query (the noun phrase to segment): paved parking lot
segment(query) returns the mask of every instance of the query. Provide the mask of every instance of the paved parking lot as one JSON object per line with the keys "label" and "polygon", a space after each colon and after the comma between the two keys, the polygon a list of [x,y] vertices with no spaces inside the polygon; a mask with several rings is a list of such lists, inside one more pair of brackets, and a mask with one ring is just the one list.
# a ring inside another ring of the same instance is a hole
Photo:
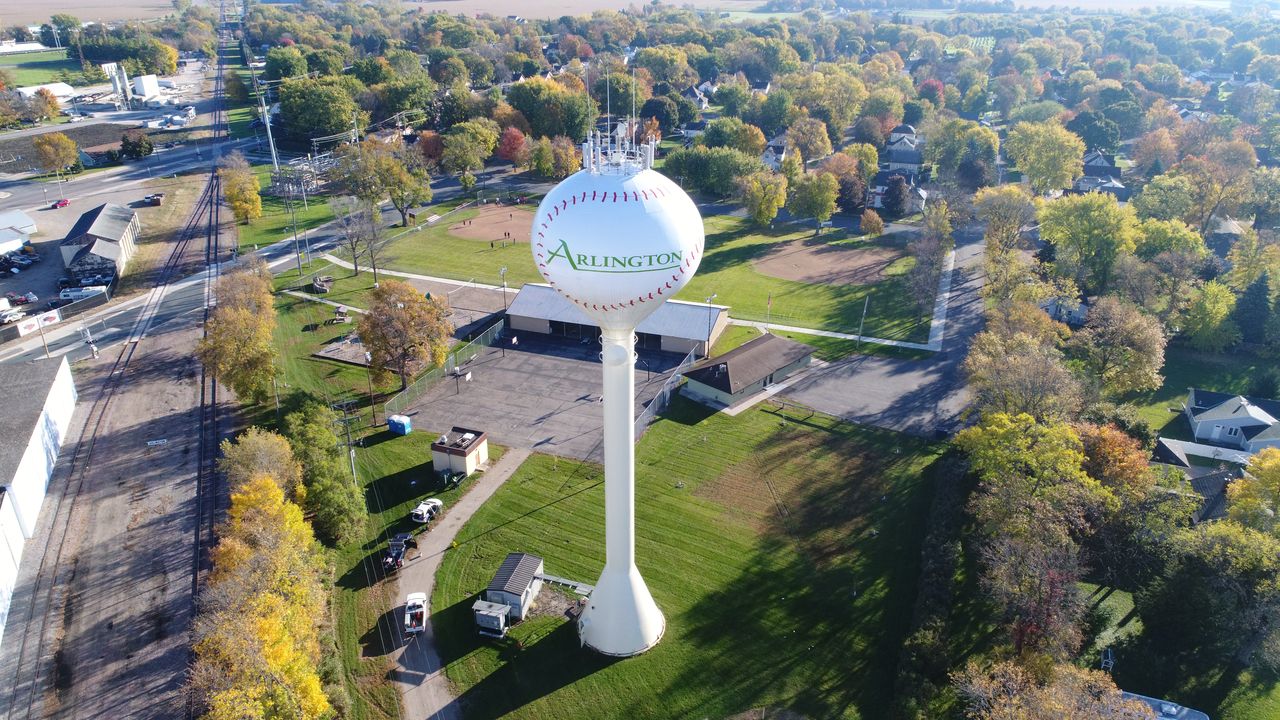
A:
{"label": "paved parking lot", "polygon": [[[598,344],[583,345],[578,342],[518,332],[518,343],[513,349],[509,339],[502,341],[505,349],[491,348],[463,367],[473,375],[470,383],[450,376],[434,386],[408,409],[416,426],[437,429],[459,426],[487,432],[494,443],[581,459],[600,460],[602,379]],[[654,397],[681,356],[669,353],[642,352],[636,370],[636,414]]]}

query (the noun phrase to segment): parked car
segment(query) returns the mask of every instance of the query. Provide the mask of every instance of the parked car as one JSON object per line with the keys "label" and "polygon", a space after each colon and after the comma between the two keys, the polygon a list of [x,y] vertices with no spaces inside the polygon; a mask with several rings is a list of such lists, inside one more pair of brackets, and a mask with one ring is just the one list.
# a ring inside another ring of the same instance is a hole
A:
{"label": "parked car", "polygon": [[417,548],[417,542],[410,533],[399,533],[390,540],[383,559],[383,565],[385,570],[396,570],[403,566],[404,557],[407,548]]}
{"label": "parked car", "polygon": [[59,299],[70,301],[78,301],[98,294],[107,293],[107,287],[103,285],[88,286],[77,288],[69,288],[61,290],[59,294]]}
{"label": "parked car", "polygon": [[405,624],[405,633],[411,635],[421,633],[425,629],[426,609],[426,593],[410,593],[406,599],[404,620]]}
{"label": "parked car", "polygon": [[74,287],[78,287],[79,284],[76,280],[69,277],[63,277],[58,280],[58,286],[59,290]]}
{"label": "parked car", "polygon": [[434,519],[443,510],[443,503],[438,499],[432,497],[421,502],[415,507],[411,513],[411,518],[416,522],[423,523],[427,523]]}
{"label": "parked car", "polygon": [[109,286],[114,280],[114,275],[94,275],[82,277],[79,281],[79,287]]}
{"label": "parked car", "polygon": [[161,206],[165,197],[165,193],[156,193],[145,197],[144,198],[144,202],[152,206]]}
{"label": "parked car", "polygon": [[0,324],[7,324],[15,322],[26,316],[26,313],[18,310],[12,309],[0,312]]}
{"label": "parked car", "polygon": [[35,293],[29,292],[22,294],[14,292],[8,292],[5,297],[11,302],[9,303],[16,305],[21,305],[36,302],[38,298]]}
{"label": "parked car", "polygon": [[70,205],[70,201],[64,198],[54,201],[51,206],[53,209],[64,208]]}

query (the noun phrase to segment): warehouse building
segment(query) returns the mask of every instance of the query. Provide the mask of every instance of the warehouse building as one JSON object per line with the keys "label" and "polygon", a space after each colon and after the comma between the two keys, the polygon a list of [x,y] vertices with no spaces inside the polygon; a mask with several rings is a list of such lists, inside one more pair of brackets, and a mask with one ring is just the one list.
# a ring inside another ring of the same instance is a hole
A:
{"label": "warehouse building", "polygon": [[137,215],[133,210],[117,204],[107,203],[84,213],[60,245],[62,259],[69,275],[78,280],[88,277],[122,277],[128,262],[135,250],[135,242],[140,230],[140,222]]}
{"label": "warehouse building", "polygon": [[[705,355],[705,348],[712,344],[728,324],[728,306],[668,300],[636,327],[637,350],[658,350],[683,354],[695,350]],[[509,330],[516,332],[530,332],[573,339],[594,340],[600,335],[599,327],[588,316],[548,285],[542,284],[525,284],[512,301],[507,313]]]}
{"label": "warehouse building", "polygon": [[77,395],[68,362],[63,358],[27,364],[0,364],[0,384],[5,412],[0,415],[0,434],[5,440],[0,446],[0,528],[0,542],[5,546],[0,553],[0,637],[6,622],[25,542],[34,536],[39,513],[76,405]]}

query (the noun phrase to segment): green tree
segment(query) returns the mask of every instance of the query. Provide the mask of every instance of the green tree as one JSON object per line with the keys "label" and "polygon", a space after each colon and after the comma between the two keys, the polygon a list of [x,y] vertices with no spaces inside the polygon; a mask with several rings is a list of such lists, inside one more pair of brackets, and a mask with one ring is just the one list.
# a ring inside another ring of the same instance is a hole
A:
{"label": "green tree", "polygon": [[728,83],[717,89],[714,99],[722,108],[723,114],[728,117],[739,117],[749,104],[751,97],[750,91],[744,85]]}
{"label": "green tree", "polygon": [[551,140],[543,136],[533,143],[530,153],[530,166],[536,175],[549,178],[555,175],[554,152]]}
{"label": "green tree", "polygon": [[1028,179],[1034,192],[1041,194],[1054,190],[1068,188],[1083,172],[1084,141],[1057,123],[1046,122],[1042,123],[1019,123],[1010,131],[1006,145],[1007,152],[1018,168]]}
{"label": "green tree", "polygon": [[1265,340],[1266,326],[1273,313],[1272,302],[1272,294],[1269,271],[1264,270],[1245,290],[1238,300],[1232,313],[1232,319],[1241,332],[1241,336],[1244,342],[1262,344]]}
{"label": "green tree", "polygon": [[305,58],[297,47],[277,47],[269,49],[265,57],[265,66],[263,71],[265,79],[270,81],[297,77],[308,73],[307,62]]}
{"label": "green tree", "polygon": [[301,140],[347,132],[353,130],[353,122],[360,126],[365,120],[351,95],[338,85],[314,80],[295,80],[281,84],[279,91],[283,127],[287,134]]}
{"label": "green tree", "polygon": [[879,171],[879,155],[875,146],[864,143],[854,143],[844,148],[840,151],[856,160],[865,183],[869,184]]}
{"label": "green tree", "polygon": [[1115,152],[1119,145],[1120,139],[1120,127],[1114,122],[1101,113],[1093,111],[1083,111],[1065,125],[1066,129],[1080,137],[1088,149],[1111,153]]}
{"label": "green tree", "polygon": [[1022,228],[1032,223],[1036,218],[1036,205],[1034,200],[1021,185],[1004,185],[980,190],[974,195],[973,205],[975,215],[986,224],[984,236],[990,248],[1003,251],[1009,251],[1016,248]]}
{"label": "green tree", "polygon": [[749,215],[757,225],[764,226],[771,224],[779,211],[786,204],[787,194],[787,181],[784,176],[766,171],[759,171],[740,179],[740,192]]}
{"label": "green tree", "polygon": [[249,96],[249,92],[247,87],[239,73],[234,71],[225,74],[225,78],[223,82],[223,88],[225,96],[233,103],[240,104],[248,102]]}
{"label": "green tree", "polygon": [[123,134],[121,142],[121,155],[131,159],[140,159],[149,155],[154,151],[154,145],[147,134],[137,129],[130,129]]}
{"label": "green tree", "polygon": [[257,427],[251,427],[234,439],[224,439],[220,445],[222,457],[218,459],[217,468],[224,477],[228,487],[235,490],[247,484],[255,476],[268,472],[279,485],[287,497],[294,500],[305,493],[301,464],[296,459],[287,439],[276,433]]}
{"label": "green tree", "polygon": [[438,367],[444,362],[453,328],[447,317],[447,309],[439,300],[426,298],[409,284],[394,280],[384,280],[372,291],[369,312],[361,317],[357,329],[361,342],[370,354],[370,369],[381,377],[392,372],[401,380],[401,391],[407,386],[410,375],[421,367]]}
{"label": "green tree", "polygon": [[487,158],[492,155],[500,136],[497,124],[485,118],[480,118],[455,125],[444,134],[444,151],[442,163],[445,170],[459,174],[472,172],[482,169]]}
{"label": "green tree", "polygon": [[1133,198],[1132,204],[1139,217],[1160,220],[1185,220],[1190,216],[1194,208],[1193,187],[1187,179],[1177,175],[1163,174],[1157,176]]}
{"label": "green tree", "polygon": [[1091,307],[1085,327],[1072,336],[1070,346],[1072,353],[1089,373],[1089,377],[1097,380],[1105,392],[1115,395],[1157,389],[1163,381],[1160,371],[1163,366],[1166,339],[1159,321],[1144,314],[1134,305],[1113,297],[1104,297]]}
{"label": "green tree", "polygon": [[802,160],[806,163],[826,156],[831,153],[832,148],[825,123],[814,118],[801,118],[791,125],[787,132],[787,137],[790,144],[800,152]]}
{"label": "green tree", "polygon": [[276,353],[273,341],[276,318],[270,271],[261,260],[242,264],[231,272],[221,276],[215,289],[216,305],[205,325],[205,336],[197,345],[196,354],[209,374],[232,389],[241,400],[255,403],[264,401],[269,395],[275,375]]}
{"label": "green tree", "polygon": [[1060,268],[1065,264],[1068,269],[1074,268],[1077,279],[1100,291],[1108,288],[1116,261],[1123,255],[1132,253],[1135,249],[1134,234],[1135,219],[1131,209],[1119,206],[1114,197],[1099,192],[1080,195],[1069,195],[1044,203],[1039,212],[1042,239],[1054,246]]}
{"label": "green tree", "polygon": [[409,209],[421,203],[429,202],[432,196],[425,159],[417,149],[409,147],[400,139],[387,143],[373,137],[359,144],[345,146],[338,154],[338,176],[349,192],[367,203],[377,204],[387,197],[402,217],[402,226],[407,226],[407,214]]}
{"label": "green tree", "polygon": [[60,177],[62,171],[76,162],[78,158],[79,148],[73,140],[63,133],[58,132],[40,134],[32,141],[36,151],[37,163],[45,172],[54,172]]}
{"label": "green tree", "polygon": [[631,115],[634,109],[642,106],[651,96],[650,89],[638,82],[629,75],[619,72],[615,72],[600,77],[592,87],[592,97],[601,106],[601,111],[617,117],[626,117]]}
{"label": "green tree", "polygon": [[1183,323],[1183,331],[1193,346],[1198,350],[1210,352],[1218,352],[1238,342],[1241,336],[1240,330],[1231,318],[1236,302],[1235,297],[1228,287],[1215,281],[1210,281],[1203,286],[1192,302],[1186,313]]}
{"label": "green tree", "polygon": [[677,105],[670,97],[663,96],[647,99],[641,110],[641,117],[656,119],[662,132],[670,133],[679,125],[679,111]]}
{"label": "green tree", "polygon": [[511,86],[507,96],[507,102],[527,118],[533,135],[551,137],[563,135],[577,142],[583,141],[593,125],[597,115],[595,104],[586,94],[571,91],[561,84],[541,78],[534,78]]}
{"label": "green tree", "polygon": [[1194,230],[1179,220],[1144,219],[1137,224],[1135,240],[1136,244],[1135,252],[1137,256],[1145,260],[1150,260],[1163,253],[1172,252],[1184,254],[1194,258],[1203,258],[1208,252],[1203,240]]}
{"label": "green tree", "polygon": [[749,155],[759,155],[764,151],[766,140],[761,130],[753,125],[748,124],[735,117],[722,117],[709,122],[705,132],[701,137],[701,141],[708,147],[731,147]]}
{"label": "green tree", "polygon": [[343,447],[335,431],[339,420],[337,413],[324,404],[312,400],[284,418],[285,434],[294,456],[299,461],[306,490],[304,508],[315,515],[315,527],[321,537],[331,543],[337,544],[362,536],[367,510],[360,489],[348,474]]}
{"label": "green tree", "polygon": [[817,173],[806,173],[798,180],[787,203],[787,209],[797,218],[811,217],[816,221],[815,234],[820,232],[822,224],[829,220],[835,210],[839,187],[836,178],[828,173],[821,172]]}

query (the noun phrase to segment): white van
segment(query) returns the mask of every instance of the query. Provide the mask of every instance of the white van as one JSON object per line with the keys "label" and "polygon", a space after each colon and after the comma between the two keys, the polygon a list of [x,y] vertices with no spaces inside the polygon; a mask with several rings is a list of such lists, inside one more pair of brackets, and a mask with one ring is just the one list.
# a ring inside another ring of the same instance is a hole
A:
{"label": "white van", "polygon": [[68,288],[61,291],[58,297],[63,300],[78,301],[94,295],[107,292],[107,286],[103,285],[97,285],[78,288]]}

